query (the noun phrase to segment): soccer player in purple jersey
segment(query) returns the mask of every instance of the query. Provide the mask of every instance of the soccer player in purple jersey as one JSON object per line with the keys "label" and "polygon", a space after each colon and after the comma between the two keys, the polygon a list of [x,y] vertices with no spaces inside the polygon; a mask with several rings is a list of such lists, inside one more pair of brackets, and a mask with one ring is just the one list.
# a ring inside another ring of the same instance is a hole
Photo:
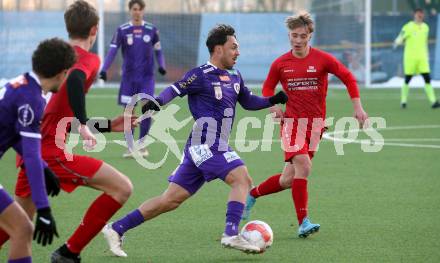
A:
{"label": "soccer player in purple jersey", "polygon": [[[59,194],[59,183],[42,159],[41,154],[41,145],[40,122],[46,102],[42,95],[48,92],[56,92],[64,79],[68,69],[74,64],[76,57],[73,48],[67,43],[59,39],[50,39],[40,43],[32,57],[32,71],[24,74],[12,80],[0,89],[0,158],[11,147],[23,157],[24,163],[28,171],[27,175],[30,183],[32,200],[37,209],[37,217],[35,225],[34,238],[44,246],[52,243],[53,237],[58,235],[54,219],[51,212],[47,194],[55,195]],[[0,184],[0,226],[10,237],[9,262],[19,263],[32,262],[31,255],[31,245],[33,225],[26,213],[17,202],[13,200]],[[51,184],[52,189],[45,190]]]}
{"label": "soccer player in purple jersey", "polygon": [[[127,256],[121,247],[121,239],[125,232],[163,213],[173,210],[198,191],[204,183],[219,178],[231,187],[227,207],[225,229],[221,239],[221,245],[250,253],[261,253],[260,249],[246,241],[238,232],[239,223],[244,207],[247,192],[251,185],[252,181],[243,162],[237,154],[228,144],[229,136],[234,118],[237,101],[245,110],[257,110],[270,107],[278,103],[284,103],[288,100],[286,94],[282,91],[272,97],[264,98],[253,95],[246,86],[239,71],[233,68],[240,53],[234,30],[230,25],[219,25],[210,30],[206,43],[210,53],[210,59],[206,64],[188,71],[183,78],[165,89],[156,99],[158,104],[162,106],[168,103],[177,96],[188,96],[189,109],[195,121],[192,132],[185,146],[183,160],[174,173],[170,176],[168,189],[161,195],[146,201],[141,206],[117,221],[104,227],[103,233],[108,242],[111,251],[118,256]],[[159,107],[154,101],[150,100],[143,107],[143,112],[150,110],[158,111]]]}
{"label": "soccer player in purple jersey", "polygon": [[[122,69],[122,80],[120,85],[118,101],[119,105],[128,105],[133,95],[141,93],[154,96],[154,87],[155,83],[154,76],[154,67],[155,69],[154,57],[155,55],[158,65],[158,72],[162,75],[166,74],[164,57],[162,51],[159,39],[158,29],[152,24],[143,20],[145,4],[143,0],[130,0],[128,4],[131,18],[130,22],[120,26],[115,33],[111,42],[109,50],[100,73],[100,79],[107,80],[107,71],[114,59],[119,48],[121,48],[123,60]],[[151,124],[151,118],[147,118],[140,123],[140,132],[139,136],[140,142],[148,134]],[[132,157],[133,146],[131,142],[127,140],[128,150],[123,156],[126,157]],[[148,156],[148,151],[143,147],[140,151],[142,156]]]}

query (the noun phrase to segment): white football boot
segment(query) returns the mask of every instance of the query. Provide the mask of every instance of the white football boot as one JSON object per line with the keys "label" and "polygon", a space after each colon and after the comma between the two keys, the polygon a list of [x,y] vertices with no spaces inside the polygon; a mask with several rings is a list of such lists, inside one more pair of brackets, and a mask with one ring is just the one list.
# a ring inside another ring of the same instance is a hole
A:
{"label": "white football boot", "polygon": [[221,240],[221,244],[223,247],[236,249],[242,251],[246,253],[255,254],[261,253],[261,252],[260,248],[251,244],[247,241],[240,235],[230,236],[225,235],[227,234],[223,234]]}
{"label": "white football boot", "polygon": [[122,250],[122,238],[112,227],[112,223],[110,223],[103,227],[102,231],[101,231],[109,246],[110,250],[115,256],[121,257],[125,257],[129,256]]}

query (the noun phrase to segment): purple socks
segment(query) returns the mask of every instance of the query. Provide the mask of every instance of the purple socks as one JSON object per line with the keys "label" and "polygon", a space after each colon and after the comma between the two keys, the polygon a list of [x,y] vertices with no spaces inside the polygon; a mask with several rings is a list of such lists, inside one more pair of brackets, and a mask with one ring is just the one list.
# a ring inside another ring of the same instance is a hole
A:
{"label": "purple socks", "polygon": [[127,231],[131,229],[136,227],[144,222],[144,219],[141,213],[138,209],[136,209],[131,212],[124,217],[117,221],[112,224],[112,228],[121,236]]}
{"label": "purple socks", "polygon": [[239,226],[241,218],[244,208],[244,204],[236,201],[231,201],[227,203],[226,224],[224,232],[224,233],[229,236],[234,236],[238,234],[239,230]]}
{"label": "purple socks", "polygon": [[32,263],[32,258],[30,257],[26,257],[24,258],[14,259],[12,260],[8,260],[8,263]]}

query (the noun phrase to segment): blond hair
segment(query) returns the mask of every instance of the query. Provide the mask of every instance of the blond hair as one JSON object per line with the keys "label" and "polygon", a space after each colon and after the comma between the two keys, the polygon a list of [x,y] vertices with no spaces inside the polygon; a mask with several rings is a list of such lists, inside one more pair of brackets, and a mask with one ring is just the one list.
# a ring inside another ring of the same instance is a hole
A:
{"label": "blond hair", "polygon": [[286,25],[289,30],[293,30],[300,27],[306,27],[310,33],[314,32],[314,23],[312,19],[310,14],[307,12],[302,12],[295,16],[291,16],[287,17],[285,21]]}

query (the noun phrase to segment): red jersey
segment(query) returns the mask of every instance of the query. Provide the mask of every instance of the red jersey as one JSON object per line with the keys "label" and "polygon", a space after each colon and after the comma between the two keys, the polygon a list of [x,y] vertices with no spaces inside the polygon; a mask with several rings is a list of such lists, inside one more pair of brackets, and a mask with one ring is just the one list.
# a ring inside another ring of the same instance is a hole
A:
{"label": "red jersey", "polygon": [[[67,91],[66,81],[63,82],[58,92],[53,94],[45,109],[41,125],[42,141],[42,149],[58,149],[57,145],[64,145],[67,134],[68,124],[67,127],[57,134],[57,124],[65,117],[75,117],[70,106]],[[69,71],[76,69],[80,70],[85,73],[86,77],[85,89],[85,93],[87,93],[95,79],[100,67],[100,59],[96,54],[89,52],[75,45],[74,47],[77,57],[77,61]]]}
{"label": "red jersey", "polygon": [[288,52],[276,59],[272,64],[268,75],[263,85],[263,96],[273,96],[277,85],[279,81],[288,96],[288,100],[286,107],[285,117],[290,118],[320,118],[325,119],[326,113],[326,98],[328,86],[328,73],[336,75],[346,86],[351,98],[355,98],[359,97],[359,92],[355,78],[347,68],[339,61],[334,57],[328,53],[311,47],[309,53],[305,58],[298,58],[293,55],[291,51]]}

